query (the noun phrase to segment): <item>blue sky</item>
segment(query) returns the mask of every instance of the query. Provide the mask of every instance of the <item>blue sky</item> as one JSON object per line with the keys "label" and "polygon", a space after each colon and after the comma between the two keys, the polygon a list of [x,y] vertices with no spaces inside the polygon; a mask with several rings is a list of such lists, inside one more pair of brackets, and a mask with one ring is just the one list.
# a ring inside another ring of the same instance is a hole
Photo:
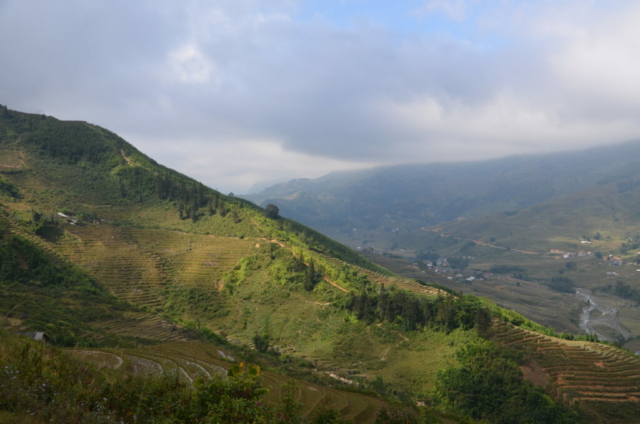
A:
{"label": "blue sky", "polygon": [[397,0],[185,0],[97,1],[71,0],[0,1],[0,102],[11,108],[95,123],[114,131],[157,160],[224,191],[245,192],[255,183],[302,177],[318,177],[332,171],[404,163],[477,160],[519,154],[578,149],[640,138],[640,83],[640,4],[636,1],[610,0]]}
{"label": "blue sky", "polygon": [[495,32],[482,27],[481,18],[502,3],[493,1],[477,2],[458,1],[450,2],[432,2],[431,7],[423,0],[399,0],[393,1],[371,0],[351,0],[335,1],[309,0],[297,5],[292,17],[301,23],[319,21],[337,27],[356,31],[362,27],[376,27],[403,38],[422,37],[431,37],[461,41],[473,44],[480,48],[496,48],[508,41]]}

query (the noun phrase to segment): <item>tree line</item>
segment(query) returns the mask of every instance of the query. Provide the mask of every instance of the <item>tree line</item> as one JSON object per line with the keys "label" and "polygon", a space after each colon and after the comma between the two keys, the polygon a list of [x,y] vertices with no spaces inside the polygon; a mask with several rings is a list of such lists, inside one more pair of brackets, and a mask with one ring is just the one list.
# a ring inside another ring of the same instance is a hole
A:
{"label": "tree line", "polygon": [[346,301],[344,307],[355,314],[359,319],[369,323],[385,321],[402,323],[407,331],[411,331],[427,327],[434,328],[449,332],[459,328],[466,330],[476,328],[481,333],[486,333],[491,323],[491,315],[478,298],[472,295],[467,295],[459,297],[451,296],[442,296],[435,298],[419,296],[407,291],[392,288],[387,290],[381,285],[379,290],[375,293],[364,291],[358,294],[351,292]]}

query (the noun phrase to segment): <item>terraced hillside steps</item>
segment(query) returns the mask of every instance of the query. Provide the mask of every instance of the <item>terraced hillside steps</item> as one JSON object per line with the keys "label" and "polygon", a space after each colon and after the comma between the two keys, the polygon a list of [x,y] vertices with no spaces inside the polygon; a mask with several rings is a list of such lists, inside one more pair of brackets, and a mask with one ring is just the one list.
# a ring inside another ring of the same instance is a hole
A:
{"label": "terraced hillside steps", "polygon": [[[132,349],[87,349],[81,348],[68,350],[72,355],[100,366],[114,369],[122,367],[130,373],[158,374],[164,372],[175,372],[184,383],[190,383],[201,377],[208,377],[215,374],[225,376],[228,369],[235,363],[227,358],[233,359],[233,355],[221,348],[196,342],[174,342],[146,348]],[[383,401],[377,398],[352,392],[346,392],[294,379],[297,386],[296,399],[302,403],[301,412],[305,417],[321,407],[335,409],[349,419],[353,419],[357,423],[367,424],[375,422],[378,413],[384,405]],[[266,371],[262,371],[260,376],[268,392],[264,397],[266,402],[277,402],[283,393],[282,387],[292,380],[284,376]]]}
{"label": "terraced hillside steps", "polygon": [[121,336],[137,337],[165,342],[172,341],[185,341],[189,339],[188,332],[183,327],[162,319],[156,315],[142,312],[138,313],[134,312],[124,312],[124,319],[101,321],[92,322],[93,327],[104,329],[111,333]]}
{"label": "terraced hillside steps", "polygon": [[640,421],[640,358],[625,351],[604,344],[579,341],[570,341],[536,333],[504,323],[495,324],[493,339],[505,345],[529,351],[537,369],[548,377],[549,387],[558,399],[569,405],[577,406],[600,422],[615,423],[636,423]]}
{"label": "terraced hillside steps", "polygon": [[184,233],[176,231],[153,229],[138,229],[105,225],[89,225],[65,228],[72,235],[63,239],[54,246],[61,254],[78,265],[108,288],[114,295],[139,306],[144,306],[152,309],[163,305],[162,291],[166,288],[177,286],[186,287],[195,287],[207,290],[218,290],[223,275],[230,270],[243,258],[249,255],[256,249],[253,241],[236,238]]}
{"label": "terraced hillside steps", "polygon": [[24,238],[34,244],[47,253],[53,262],[59,265],[64,263],[67,261],[65,259],[56,248],[42,239],[42,238],[31,232],[23,229],[19,227],[8,217],[0,213],[0,219],[8,223],[11,227],[11,232]]}

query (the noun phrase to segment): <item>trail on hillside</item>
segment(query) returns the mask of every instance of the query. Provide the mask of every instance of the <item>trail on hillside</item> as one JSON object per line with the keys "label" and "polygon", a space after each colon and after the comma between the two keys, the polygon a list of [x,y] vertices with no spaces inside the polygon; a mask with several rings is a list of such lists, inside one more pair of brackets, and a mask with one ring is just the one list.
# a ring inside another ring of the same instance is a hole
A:
{"label": "trail on hillside", "polygon": [[422,226],[422,230],[432,232],[438,234],[443,237],[448,237],[453,238],[457,240],[464,241],[470,241],[480,245],[497,249],[503,250],[507,250],[519,253],[531,255],[540,255],[540,253],[538,252],[522,250],[521,249],[509,248],[488,243],[481,240],[476,240],[463,238],[455,236],[448,234],[444,234],[434,229],[427,228]]}
{"label": "trail on hillside", "polygon": [[391,349],[392,348],[396,348],[401,345],[401,344],[409,341],[409,339],[405,336],[400,333],[396,334],[403,340],[398,343],[392,346],[387,347],[384,351],[380,359],[382,361],[386,361],[387,355]]}
{"label": "trail on hillside", "polygon": [[[292,248],[279,241],[274,239],[270,240],[266,238],[258,238],[261,240],[269,241],[269,242],[277,244],[281,247],[291,251],[294,257],[298,258],[298,257]],[[344,292],[350,292],[347,289],[330,280],[327,276],[322,276],[322,279],[334,287]],[[309,267],[309,263],[308,263],[303,260],[302,261],[305,266]]]}

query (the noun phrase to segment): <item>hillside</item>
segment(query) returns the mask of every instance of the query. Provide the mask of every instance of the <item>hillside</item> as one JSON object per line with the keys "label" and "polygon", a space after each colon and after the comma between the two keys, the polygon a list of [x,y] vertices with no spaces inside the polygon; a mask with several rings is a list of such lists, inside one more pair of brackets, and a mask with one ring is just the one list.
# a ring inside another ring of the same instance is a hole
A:
{"label": "hillside", "polygon": [[[591,332],[611,341],[618,341],[636,352],[640,333],[637,321],[640,281],[636,278],[637,252],[640,242],[639,142],[566,153],[517,157],[475,163],[415,165],[334,174],[315,180],[296,180],[269,188],[260,194],[248,197],[256,201],[276,203],[283,212],[311,225],[347,244],[377,253],[367,258],[409,278],[433,279],[454,289],[489,297],[501,305],[515,310],[558,331]],[[425,263],[444,257],[467,265],[461,268],[441,267],[437,274],[429,273]],[[584,318],[582,308],[590,306],[576,289],[586,290],[602,310]],[[594,328],[583,320],[597,319],[604,310],[615,316]],[[406,262],[390,262],[380,254],[396,256]],[[514,270],[482,275],[495,268]]]}
{"label": "hillside", "polygon": [[[238,198],[225,196],[156,163],[108,130],[82,122],[69,122],[6,110],[0,111],[0,222],[4,229],[0,247],[14,253],[2,256],[3,326],[11,325],[11,331],[42,330],[69,335],[53,341],[61,346],[77,346],[67,352],[80,360],[133,375],[175,372],[186,385],[215,371],[234,369],[228,357],[259,365],[264,385],[269,388],[264,401],[275,406],[286,393],[285,386],[292,378],[299,387],[292,396],[303,403],[300,414],[309,419],[326,407],[339,411],[342,417],[365,423],[374,422],[378,415],[389,422],[415,421],[452,423],[479,420],[508,423],[511,416],[532,417],[533,422],[573,422],[599,414],[614,422],[632,422],[605,403],[600,408],[570,411],[571,402],[556,392],[557,383],[539,389],[523,377],[521,367],[529,360],[543,361],[491,341],[491,327],[510,323],[539,333],[551,331],[487,301],[395,275],[316,231]],[[472,380],[479,377],[496,385],[484,388],[501,394],[478,404]],[[637,372],[631,355],[619,350],[612,362],[632,362],[630,373]],[[488,351],[496,360],[485,364],[479,359]],[[13,354],[3,353],[3,361],[14,361]],[[49,278],[61,287],[49,288]]]}

